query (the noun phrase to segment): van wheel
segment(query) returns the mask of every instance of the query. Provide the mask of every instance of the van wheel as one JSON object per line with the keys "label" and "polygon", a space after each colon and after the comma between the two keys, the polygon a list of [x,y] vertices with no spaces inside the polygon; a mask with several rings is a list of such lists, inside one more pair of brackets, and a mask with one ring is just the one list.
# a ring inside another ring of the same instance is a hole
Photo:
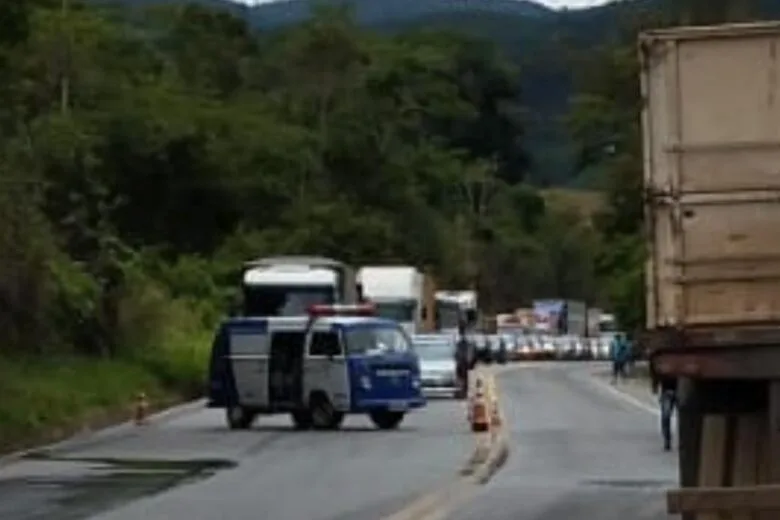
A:
{"label": "van wheel", "polygon": [[244,430],[250,428],[256,417],[256,414],[241,406],[231,406],[226,409],[226,417],[229,428],[233,430]]}
{"label": "van wheel", "polygon": [[335,410],[327,397],[321,394],[314,394],[310,400],[310,414],[313,428],[317,430],[334,430],[340,427],[344,418],[344,413]]}
{"label": "van wheel", "polygon": [[294,427],[297,430],[309,430],[312,426],[312,413],[308,410],[301,410],[297,411],[291,412],[291,416]]}
{"label": "van wheel", "polygon": [[405,416],[405,412],[396,412],[384,410],[374,411],[369,413],[369,417],[376,427],[383,430],[388,430],[397,428],[400,424]]}

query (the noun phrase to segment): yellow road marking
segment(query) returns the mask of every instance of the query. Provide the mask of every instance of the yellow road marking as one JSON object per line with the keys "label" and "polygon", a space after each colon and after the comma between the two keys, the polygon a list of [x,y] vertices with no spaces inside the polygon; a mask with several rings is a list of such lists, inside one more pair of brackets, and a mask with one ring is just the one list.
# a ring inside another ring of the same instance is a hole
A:
{"label": "yellow road marking", "polygon": [[497,428],[490,427],[489,431],[475,434],[475,447],[465,469],[466,474],[457,477],[452,484],[444,486],[436,491],[424,494],[397,513],[385,518],[384,520],[445,520],[457,506],[466,502],[472,498],[482,482],[478,473],[484,474],[486,465],[494,462],[490,458],[506,457],[507,446],[506,425],[501,405],[500,395],[494,373],[488,368],[478,369],[474,373],[475,377],[470,378],[469,393],[465,406],[470,406],[472,396],[475,389],[477,378],[481,379],[483,386],[483,394],[492,413],[493,405],[497,406],[497,412],[500,418],[501,427]]}

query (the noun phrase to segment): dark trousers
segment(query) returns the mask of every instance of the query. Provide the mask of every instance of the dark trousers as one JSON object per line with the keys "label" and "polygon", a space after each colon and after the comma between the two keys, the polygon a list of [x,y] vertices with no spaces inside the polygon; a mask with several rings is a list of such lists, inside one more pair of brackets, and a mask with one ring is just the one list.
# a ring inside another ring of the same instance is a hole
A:
{"label": "dark trousers", "polygon": [[615,360],[612,364],[612,375],[613,381],[617,381],[618,377],[625,379],[626,375],[625,368],[625,362],[621,360]]}
{"label": "dark trousers", "polygon": [[456,367],[456,373],[458,381],[459,386],[458,393],[460,397],[464,397],[468,394],[469,382],[469,373],[468,366],[464,363],[459,363]]}
{"label": "dark trousers", "polygon": [[674,412],[678,405],[676,391],[667,389],[661,391],[659,398],[659,402],[661,413],[661,430],[664,446],[668,449],[671,445],[672,436],[671,425],[671,420]]}

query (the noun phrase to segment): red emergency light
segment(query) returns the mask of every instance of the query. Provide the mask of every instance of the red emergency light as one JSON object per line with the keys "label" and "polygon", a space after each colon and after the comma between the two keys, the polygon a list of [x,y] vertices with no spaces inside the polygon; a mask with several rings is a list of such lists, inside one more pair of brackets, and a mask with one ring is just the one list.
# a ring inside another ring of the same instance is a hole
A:
{"label": "red emergency light", "polygon": [[376,305],[369,303],[364,303],[355,305],[333,305],[319,304],[313,305],[308,308],[308,314],[313,317],[334,316],[376,316]]}

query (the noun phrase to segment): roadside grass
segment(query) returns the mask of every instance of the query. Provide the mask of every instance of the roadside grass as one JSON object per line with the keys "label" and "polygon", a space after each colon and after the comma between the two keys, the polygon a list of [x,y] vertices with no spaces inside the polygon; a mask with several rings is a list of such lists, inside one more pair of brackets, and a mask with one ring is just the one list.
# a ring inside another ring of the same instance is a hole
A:
{"label": "roadside grass", "polygon": [[26,448],[62,439],[85,430],[91,430],[130,420],[137,395],[142,391],[147,395],[152,409],[156,410],[197,397],[202,393],[208,356],[208,342],[200,340],[159,349],[152,354],[148,351],[131,359],[97,359],[75,356],[14,358],[0,357],[0,453]]}

